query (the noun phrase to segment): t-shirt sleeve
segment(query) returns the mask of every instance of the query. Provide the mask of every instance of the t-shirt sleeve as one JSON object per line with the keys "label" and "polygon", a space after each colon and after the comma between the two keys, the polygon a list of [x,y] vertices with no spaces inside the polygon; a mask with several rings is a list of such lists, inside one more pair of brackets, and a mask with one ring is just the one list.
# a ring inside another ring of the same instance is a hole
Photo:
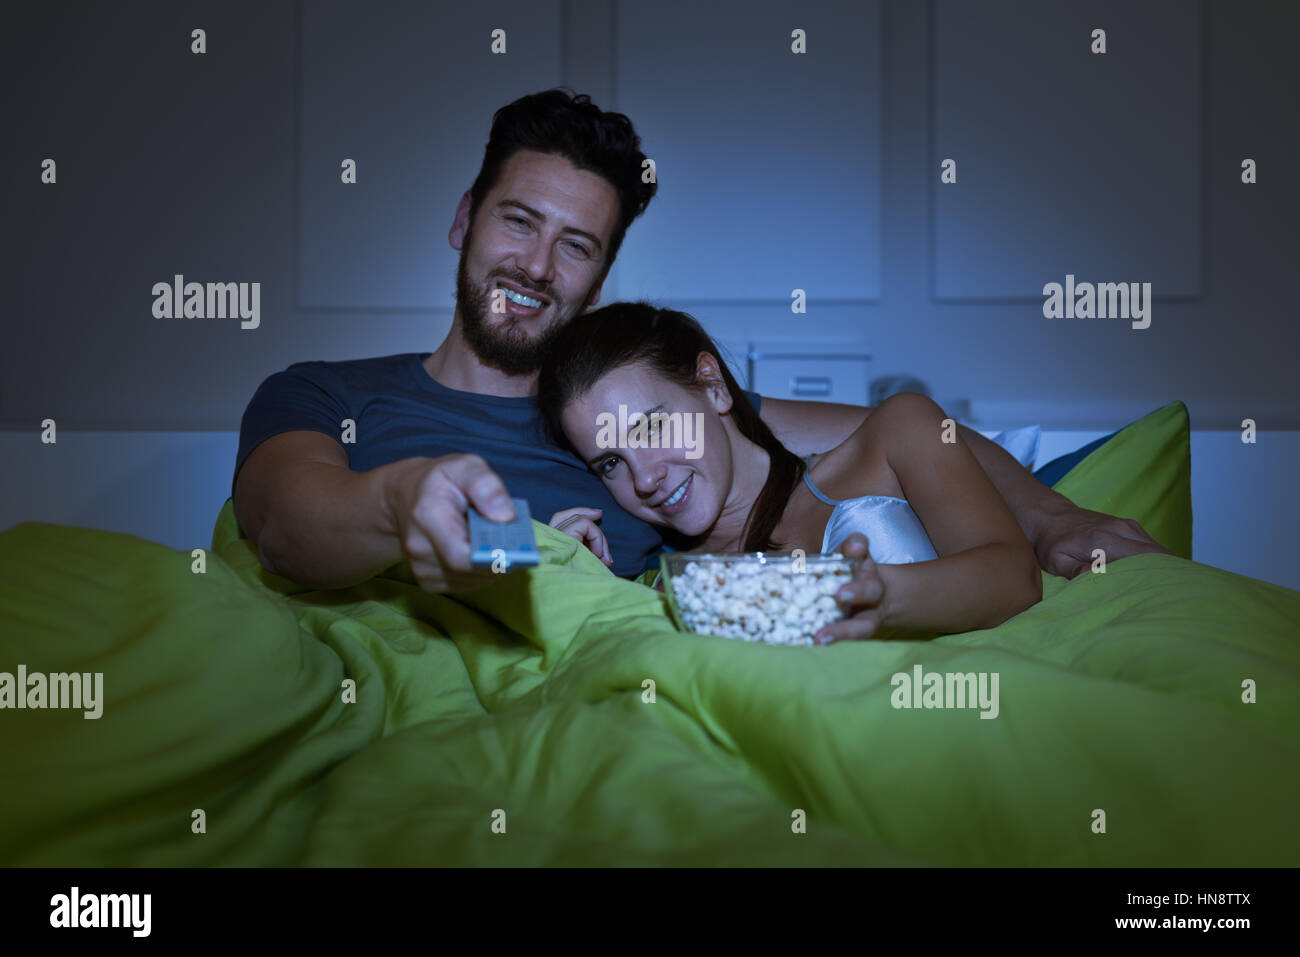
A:
{"label": "t-shirt sleeve", "polygon": [[255,392],[242,417],[239,442],[231,492],[231,498],[240,469],[251,452],[265,440],[284,432],[303,430],[318,431],[338,441],[342,428],[342,421],[349,416],[346,399],[347,388],[323,362],[308,362],[295,364],[266,378]]}

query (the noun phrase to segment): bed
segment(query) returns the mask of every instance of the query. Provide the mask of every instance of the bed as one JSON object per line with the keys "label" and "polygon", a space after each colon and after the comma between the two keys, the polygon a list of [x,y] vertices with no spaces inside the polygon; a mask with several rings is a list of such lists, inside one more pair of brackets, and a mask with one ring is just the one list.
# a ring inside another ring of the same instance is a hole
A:
{"label": "bed", "polygon": [[[317,592],[264,571],[226,501],[206,552],[182,552],[131,536],[28,521],[0,534],[0,673],[103,673],[102,716],[88,719],[79,709],[0,709],[0,864],[28,866],[459,865],[921,865],[1274,866],[1300,861],[1300,828],[1293,808],[1300,770],[1300,593],[1192,561],[1187,412],[1176,402],[1124,430],[1069,471],[1054,487],[1083,506],[1136,518],[1176,555],[1135,555],[1069,581],[1044,574],[1044,601],[999,627],[922,642],[872,641],[813,648],[770,647],[677,632],[657,591],[616,577],[572,539],[538,524],[543,565],[456,597],[423,593],[402,564],[353,589]],[[895,674],[998,675],[997,718],[966,708],[895,708]]]}

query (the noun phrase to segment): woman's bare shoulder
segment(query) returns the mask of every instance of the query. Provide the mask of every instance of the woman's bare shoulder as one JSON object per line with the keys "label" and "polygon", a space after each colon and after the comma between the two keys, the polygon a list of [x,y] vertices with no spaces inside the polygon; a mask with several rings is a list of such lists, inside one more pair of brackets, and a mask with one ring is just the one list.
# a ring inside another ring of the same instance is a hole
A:
{"label": "woman's bare shoulder", "polygon": [[917,429],[929,429],[932,423],[937,430],[942,409],[926,396],[915,393],[898,393],[882,401],[856,430],[841,444],[813,461],[810,477],[827,496],[840,499],[871,495],[902,497],[902,489],[889,462],[889,455],[907,442],[915,440]]}

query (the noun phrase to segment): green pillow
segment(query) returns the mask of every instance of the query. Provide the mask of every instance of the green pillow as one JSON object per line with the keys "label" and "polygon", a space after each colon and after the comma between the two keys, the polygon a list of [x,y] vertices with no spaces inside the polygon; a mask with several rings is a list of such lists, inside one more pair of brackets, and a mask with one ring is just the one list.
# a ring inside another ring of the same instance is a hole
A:
{"label": "green pillow", "polygon": [[1126,427],[1078,463],[1052,487],[1080,507],[1138,521],[1152,538],[1175,554],[1188,559],[1192,558],[1192,521],[1189,416],[1185,405],[1177,400]]}

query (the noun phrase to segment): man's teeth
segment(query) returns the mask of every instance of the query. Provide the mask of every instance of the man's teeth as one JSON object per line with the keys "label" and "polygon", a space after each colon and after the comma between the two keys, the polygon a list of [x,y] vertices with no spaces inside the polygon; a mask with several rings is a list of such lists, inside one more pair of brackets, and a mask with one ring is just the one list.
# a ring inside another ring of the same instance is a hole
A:
{"label": "man's teeth", "polygon": [[683,497],[691,480],[689,477],[669,498],[662,503],[661,507],[673,505]]}
{"label": "man's teeth", "polygon": [[531,298],[504,287],[498,287],[505,295],[509,299],[519,305],[529,308],[538,308],[543,304],[540,300]]}

